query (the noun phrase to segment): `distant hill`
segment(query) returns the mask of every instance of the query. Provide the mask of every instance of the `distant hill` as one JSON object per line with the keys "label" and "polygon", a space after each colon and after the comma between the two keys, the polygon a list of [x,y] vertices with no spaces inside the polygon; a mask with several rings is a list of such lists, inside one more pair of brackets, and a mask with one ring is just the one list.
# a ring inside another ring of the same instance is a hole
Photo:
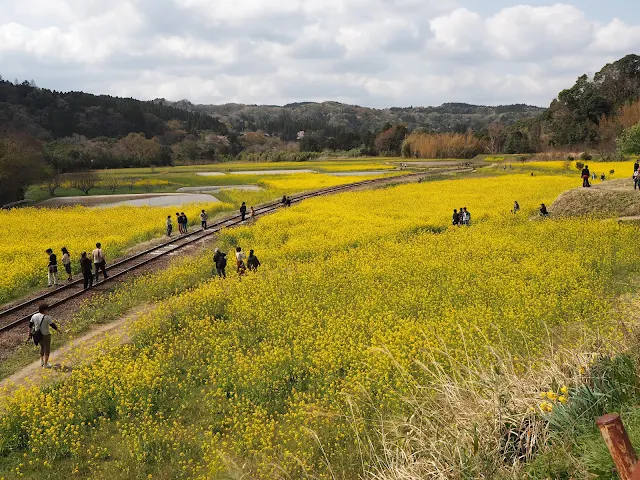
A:
{"label": "distant hill", "polygon": [[122,98],[103,95],[98,96],[81,92],[59,92],[37,87],[33,82],[24,82],[20,84],[4,81],[0,78],[0,125],[3,129],[22,132],[46,141],[53,140],[74,135],[80,135],[90,139],[98,137],[118,138],[133,133],[144,133],[147,138],[162,135],[166,130],[166,122],[172,120],[182,121],[189,132],[197,132],[203,130],[211,130],[221,134],[227,134],[227,129],[223,124],[211,116],[156,102],[148,102],[127,98]]}
{"label": "distant hill", "polygon": [[162,98],[155,101],[192,111],[210,114],[239,132],[254,131],[260,130],[272,136],[278,136],[287,141],[295,140],[298,132],[320,132],[324,135],[330,136],[345,132],[360,133],[364,131],[378,132],[387,124],[405,123],[410,131],[418,129],[436,133],[453,132],[465,133],[470,129],[477,132],[485,131],[489,124],[498,122],[509,126],[521,120],[539,116],[546,109],[522,104],[501,106],[480,106],[461,103],[447,103],[437,107],[396,107],[377,109],[333,102],[298,102],[282,106],[248,105],[234,103],[219,105],[196,105],[188,101],[168,102]]}

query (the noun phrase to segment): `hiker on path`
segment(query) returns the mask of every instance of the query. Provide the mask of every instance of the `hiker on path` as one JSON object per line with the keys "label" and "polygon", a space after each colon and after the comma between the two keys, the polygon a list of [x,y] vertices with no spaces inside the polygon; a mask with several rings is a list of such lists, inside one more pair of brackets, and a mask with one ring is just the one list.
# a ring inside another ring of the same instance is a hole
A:
{"label": "hiker on path", "polygon": [[605,174],[603,173],[600,178],[602,183],[603,182],[604,182],[606,178]]}
{"label": "hiker on path", "polygon": [[49,255],[48,272],[48,287],[57,286],[57,258],[52,249],[48,248],[45,252]]}
{"label": "hiker on path", "polygon": [[514,205],[512,212],[513,214],[517,214],[520,210],[520,207],[518,201],[516,201],[515,200]]}
{"label": "hiker on path", "polygon": [[51,350],[51,336],[50,327],[60,333],[60,331],[50,316],[46,314],[49,308],[47,304],[43,304],[38,309],[39,313],[34,314],[31,318],[29,324],[29,338],[34,340],[35,345],[40,345],[40,358],[42,367],[48,369],[53,368],[48,362]]}
{"label": "hiker on path", "polygon": [[242,276],[246,271],[246,267],[244,261],[246,258],[246,254],[242,251],[241,247],[237,247],[236,250],[237,271],[240,276]]}
{"label": "hiker on path", "polygon": [[217,249],[216,247],[213,259],[216,268],[216,272],[218,276],[222,278],[226,278],[226,273],[225,271],[227,263],[226,254],[220,251],[218,247]]}
{"label": "hiker on path", "polygon": [[634,173],[640,169],[640,159],[639,159],[635,161],[634,166]]}
{"label": "hiker on path", "polygon": [[70,255],[66,247],[61,248],[62,255],[63,253],[62,259],[62,263],[67,274],[67,279],[69,282],[73,281]]}
{"label": "hiker on path", "polygon": [[243,222],[245,221],[247,210],[246,203],[244,202],[242,202],[242,204],[240,208],[241,220]]}
{"label": "hiker on path", "polygon": [[452,225],[456,226],[459,225],[460,221],[460,217],[456,208],[455,210],[454,208],[452,220]]}
{"label": "hiker on path", "polygon": [[250,207],[250,217],[253,218],[254,218],[256,214],[255,211],[254,207],[252,207],[254,206]]}
{"label": "hiker on path", "polygon": [[203,230],[206,230],[207,226],[208,215],[205,211],[204,209],[203,209],[200,214],[201,226]]}
{"label": "hiker on path", "polygon": [[582,171],[581,176],[582,174],[583,184],[583,188],[589,187],[591,186],[589,180],[591,174],[588,166],[585,166]]}
{"label": "hiker on path", "polygon": [[286,207],[287,205],[287,199],[286,195],[283,195],[283,197],[281,201],[282,207]]}
{"label": "hiker on path", "polygon": [[166,235],[169,237],[171,237],[173,227],[171,215],[170,214],[167,218],[166,223]]}
{"label": "hiker on path", "polygon": [[640,167],[639,169],[635,171],[633,175],[634,183],[634,190],[640,188]]}
{"label": "hiker on path", "polygon": [[540,215],[544,218],[545,218],[549,217],[549,213],[545,204],[543,202],[540,207]]}
{"label": "hiker on path", "polygon": [[250,250],[249,256],[247,260],[247,266],[250,271],[257,271],[258,268],[261,264],[258,259],[254,254],[254,250]]}
{"label": "hiker on path", "polygon": [[100,243],[96,243],[96,248],[93,250],[92,255],[95,271],[95,280],[97,285],[99,278],[99,274],[100,270],[102,271],[104,280],[108,278],[108,275],[106,271],[106,260]]}
{"label": "hiker on path", "polygon": [[87,257],[87,252],[82,252],[80,261],[80,265],[83,276],[84,282],[84,291],[93,286],[93,282],[92,263],[91,259]]}
{"label": "hiker on path", "polygon": [[185,213],[183,211],[181,214],[182,217],[183,233],[186,234],[188,233],[188,219]]}

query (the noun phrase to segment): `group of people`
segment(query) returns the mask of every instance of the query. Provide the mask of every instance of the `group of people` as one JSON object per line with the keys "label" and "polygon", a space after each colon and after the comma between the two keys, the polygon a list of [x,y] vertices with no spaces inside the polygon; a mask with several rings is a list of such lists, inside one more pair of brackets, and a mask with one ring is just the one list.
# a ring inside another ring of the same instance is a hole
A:
{"label": "group of people", "polygon": [[[248,258],[241,247],[236,247],[235,251],[236,263],[236,270],[240,277],[246,273],[247,269],[255,272],[261,264],[254,252],[254,250],[250,250]],[[226,278],[227,254],[223,252],[218,248],[215,249],[213,259],[217,275],[222,278]]]}
{"label": "group of people", "polygon": [[[184,212],[176,212],[176,220],[180,234],[188,234],[188,218]],[[171,237],[173,229],[173,225],[172,216],[168,215],[166,222],[166,233],[168,237]],[[207,228],[208,215],[203,208],[199,216],[201,222],[201,226],[203,230]]]}
{"label": "group of people", "polygon": [[[84,288],[85,290],[93,286],[94,268],[95,270],[95,282],[97,283],[99,279],[99,274],[101,270],[105,279],[109,277],[106,271],[106,259],[102,248],[101,243],[97,243],[96,248],[92,251],[90,259],[86,251],[82,253],[79,261],[84,280]],[[45,253],[49,256],[48,271],[48,287],[58,286],[58,261],[57,256],[50,247]],[[61,249],[62,256],[61,261],[67,276],[67,281],[72,282],[73,278],[70,254],[66,246]]]}
{"label": "group of people", "polygon": [[460,209],[461,210],[454,209],[452,223],[455,226],[470,226],[471,222],[471,215],[466,206]]}
{"label": "group of people", "polygon": [[281,201],[281,206],[286,207],[290,207],[292,203],[292,199],[291,198],[284,195]]}

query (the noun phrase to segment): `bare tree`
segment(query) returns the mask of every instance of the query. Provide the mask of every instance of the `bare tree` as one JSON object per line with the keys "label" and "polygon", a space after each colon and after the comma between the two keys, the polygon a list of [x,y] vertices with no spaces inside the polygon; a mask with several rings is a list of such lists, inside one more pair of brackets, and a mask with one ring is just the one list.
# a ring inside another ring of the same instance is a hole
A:
{"label": "bare tree", "polygon": [[79,190],[85,193],[86,195],[99,184],[99,180],[97,175],[91,172],[82,172],[73,175],[70,182],[71,187]]}
{"label": "bare tree", "polygon": [[504,125],[499,123],[491,123],[487,128],[488,133],[489,137],[489,150],[491,154],[496,154],[500,152],[504,143],[504,137],[503,133],[504,129]]}
{"label": "bare tree", "polygon": [[47,191],[51,196],[55,196],[56,190],[61,186],[62,182],[61,175],[53,171],[47,178],[41,187],[41,189]]}
{"label": "bare tree", "polygon": [[119,177],[111,175],[111,176],[106,177],[102,180],[101,185],[105,188],[109,190],[113,195],[117,189],[122,186],[122,182]]}

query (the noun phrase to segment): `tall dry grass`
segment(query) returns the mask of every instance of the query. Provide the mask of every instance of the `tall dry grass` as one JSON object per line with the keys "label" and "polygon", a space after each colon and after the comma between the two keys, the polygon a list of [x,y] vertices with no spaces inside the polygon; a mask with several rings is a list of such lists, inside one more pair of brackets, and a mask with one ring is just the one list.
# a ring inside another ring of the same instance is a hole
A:
{"label": "tall dry grass", "polygon": [[[549,349],[545,357],[523,363],[523,358],[516,358],[500,347],[495,348],[493,365],[479,367],[471,358],[461,362],[452,359],[445,365],[434,358],[432,362],[418,364],[423,374],[419,380],[409,372],[403,371],[405,383],[410,393],[400,396],[401,406],[394,415],[379,411],[372,404],[366,414],[352,403],[354,430],[360,430],[363,423],[376,423],[375,433],[358,441],[363,468],[362,477],[368,480],[463,479],[475,478],[512,479],[530,478],[527,468],[534,459],[560,442],[572,443],[581,429],[592,427],[595,418],[614,406],[620,385],[602,382],[603,371],[599,364],[615,364],[617,354],[628,355],[638,364],[637,313],[630,314],[633,323],[621,324],[624,336],[614,339],[576,327],[576,335],[583,341],[571,349],[559,349],[554,345],[552,332],[545,332],[549,339]],[[553,411],[543,411],[547,402],[540,394],[549,391],[559,392],[564,385],[569,388],[567,405],[553,402]],[[587,467],[577,462],[571,466],[573,478],[589,478]]]}
{"label": "tall dry grass", "polygon": [[470,133],[465,134],[449,133],[434,134],[422,133],[412,133],[405,139],[402,150],[403,155],[407,158],[454,158],[469,159],[481,154],[488,152],[488,145],[485,140],[479,139]]}

